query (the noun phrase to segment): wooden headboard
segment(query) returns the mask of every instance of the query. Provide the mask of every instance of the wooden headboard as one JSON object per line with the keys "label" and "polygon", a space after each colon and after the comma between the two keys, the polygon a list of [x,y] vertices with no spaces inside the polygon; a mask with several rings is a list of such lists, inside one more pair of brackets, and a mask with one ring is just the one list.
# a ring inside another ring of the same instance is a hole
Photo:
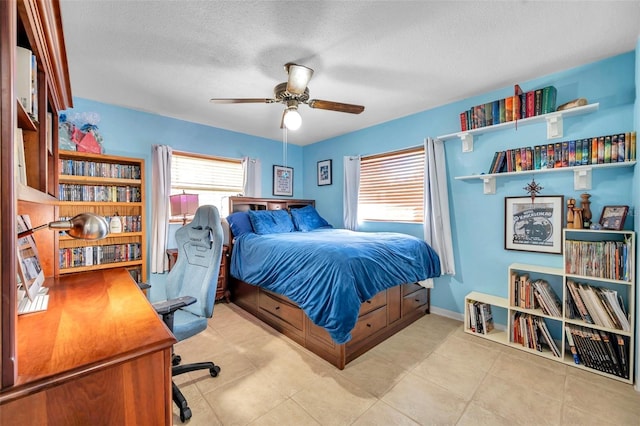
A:
{"label": "wooden headboard", "polygon": [[234,196],[229,198],[229,212],[232,213],[251,210],[289,210],[293,208],[300,208],[309,205],[315,206],[315,200],[293,199],[256,198],[248,197],[240,197]]}

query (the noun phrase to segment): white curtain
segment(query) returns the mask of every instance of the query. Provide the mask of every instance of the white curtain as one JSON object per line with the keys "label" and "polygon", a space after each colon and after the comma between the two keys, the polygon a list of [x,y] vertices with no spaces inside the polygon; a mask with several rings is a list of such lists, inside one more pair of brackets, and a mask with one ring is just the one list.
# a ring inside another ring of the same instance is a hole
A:
{"label": "white curtain", "polygon": [[425,142],[424,199],[424,240],[439,254],[442,274],[454,275],[455,271],[448,199],[448,190],[444,146],[443,142],[437,139],[427,138]]}
{"label": "white curtain", "polygon": [[358,220],[357,222],[358,197],[360,178],[360,156],[344,156],[344,180],[343,203],[343,220],[345,229],[353,230],[357,230]]}
{"label": "white curtain", "polygon": [[152,234],[151,247],[151,273],[163,273],[168,270],[168,259],[166,252],[168,241],[168,236],[170,213],[170,205],[169,198],[171,187],[171,163],[172,151],[171,147],[164,145],[153,145],[152,150],[152,226],[151,230]]}
{"label": "white curtain", "polygon": [[247,197],[252,197],[261,198],[261,164],[259,159],[252,159],[248,157],[243,157],[242,161],[243,171],[243,195]]}

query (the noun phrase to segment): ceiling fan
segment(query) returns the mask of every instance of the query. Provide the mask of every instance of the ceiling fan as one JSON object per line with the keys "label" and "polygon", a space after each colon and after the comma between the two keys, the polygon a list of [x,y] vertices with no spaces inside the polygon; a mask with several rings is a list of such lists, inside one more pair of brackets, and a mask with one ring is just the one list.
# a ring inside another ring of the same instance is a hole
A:
{"label": "ceiling fan", "polygon": [[280,128],[285,127],[290,130],[297,130],[301,124],[301,118],[297,108],[301,104],[305,104],[312,108],[322,109],[355,114],[361,113],[365,107],[360,105],[349,104],[316,99],[309,99],[309,90],[307,86],[313,74],[314,70],[305,66],[292,63],[288,63],[284,65],[285,70],[288,74],[288,81],[279,84],[274,87],[274,98],[214,98],[210,100],[213,103],[222,104],[245,103],[281,103],[286,106],[282,117]]}

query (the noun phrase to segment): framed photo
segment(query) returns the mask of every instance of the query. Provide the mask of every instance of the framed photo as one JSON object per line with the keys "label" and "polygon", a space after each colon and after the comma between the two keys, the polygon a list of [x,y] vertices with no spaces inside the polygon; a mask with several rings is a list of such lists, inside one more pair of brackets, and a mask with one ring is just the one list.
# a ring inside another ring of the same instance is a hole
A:
{"label": "framed photo", "polygon": [[317,186],[332,185],[332,159],[320,161],[317,162]]}
{"label": "framed photo", "polygon": [[273,168],[273,196],[293,196],[293,168],[284,166],[274,165]]}
{"label": "framed photo", "polygon": [[505,197],[505,249],[512,250],[558,254],[562,254],[562,231],[564,211],[564,196],[538,196],[533,203],[530,196],[523,197]]}
{"label": "framed photo", "polygon": [[616,230],[623,230],[625,221],[628,210],[628,206],[604,206],[599,222],[603,229]]}

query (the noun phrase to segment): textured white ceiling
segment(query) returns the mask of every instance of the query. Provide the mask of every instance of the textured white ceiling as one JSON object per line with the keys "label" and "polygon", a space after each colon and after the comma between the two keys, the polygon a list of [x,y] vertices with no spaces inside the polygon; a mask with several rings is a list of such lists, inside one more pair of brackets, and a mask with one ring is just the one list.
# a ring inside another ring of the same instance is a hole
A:
{"label": "textured white ceiling", "polygon": [[298,131],[289,133],[289,142],[304,145],[569,68],[633,50],[640,34],[640,1],[308,1],[215,1],[61,0],[61,7],[73,95],[88,99],[277,140],[281,138],[280,124],[282,104],[251,104],[213,105],[208,99],[229,97],[272,98],[274,86],[288,78],[282,65],[293,61],[316,70],[309,86],[311,98],[365,105],[364,113],[357,115],[299,107],[304,123]]}

